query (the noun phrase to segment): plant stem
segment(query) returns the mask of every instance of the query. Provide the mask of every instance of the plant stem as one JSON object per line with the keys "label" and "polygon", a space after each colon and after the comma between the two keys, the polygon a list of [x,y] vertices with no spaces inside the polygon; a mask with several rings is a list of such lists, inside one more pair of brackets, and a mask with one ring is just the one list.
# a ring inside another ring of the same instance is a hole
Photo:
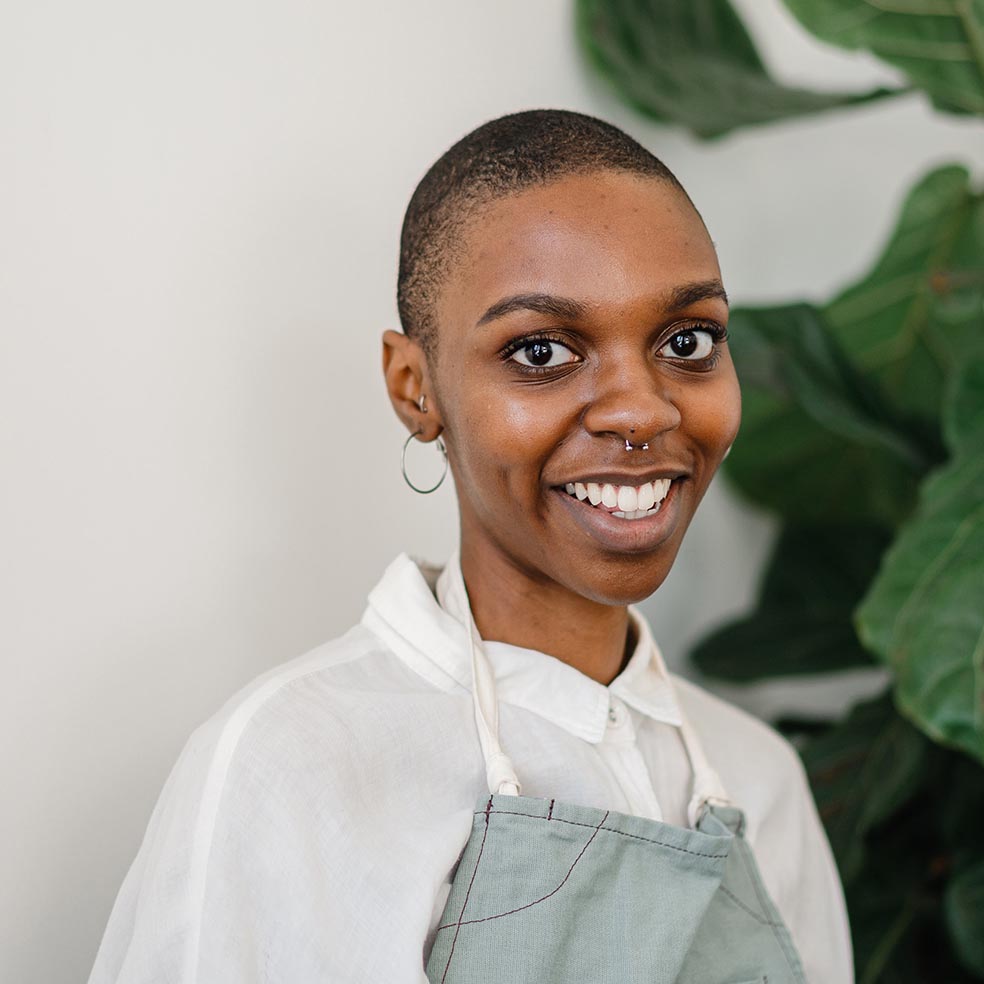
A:
{"label": "plant stem", "polygon": [[983,84],[984,82],[984,29],[977,20],[971,8],[971,0],[954,0],[954,7],[964,29],[972,55]]}
{"label": "plant stem", "polygon": [[910,896],[905,905],[889,928],[868,960],[864,968],[863,974],[858,980],[857,984],[877,984],[893,952],[916,914],[918,906],[915,900]]}

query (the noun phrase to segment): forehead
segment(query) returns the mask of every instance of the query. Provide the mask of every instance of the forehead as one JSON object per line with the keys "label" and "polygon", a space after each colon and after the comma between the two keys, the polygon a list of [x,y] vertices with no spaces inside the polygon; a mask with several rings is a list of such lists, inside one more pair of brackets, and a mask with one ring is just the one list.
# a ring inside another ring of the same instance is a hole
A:
{"label": "forehead", "polygon": [[530,291],[575,298],[593,307],[630,304],[684,284],[721,278],[715,250],[702,221],[684,194],[670,182],[612,171],[570,176],[496,200],[479,211],[463,227],[459,252],[440,293],[441,323],[447,315],[453,323],[509,294]]}

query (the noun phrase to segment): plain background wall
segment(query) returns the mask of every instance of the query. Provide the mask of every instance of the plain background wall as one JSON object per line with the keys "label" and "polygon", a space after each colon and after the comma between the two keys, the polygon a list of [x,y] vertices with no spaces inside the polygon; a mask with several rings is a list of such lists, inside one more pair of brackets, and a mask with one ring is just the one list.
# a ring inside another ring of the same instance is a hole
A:
{"label": "plain background wall", "polygon": [[[419,499],[404,487],[398,470],[402,433],[387,404],[378,371],[380,330],[396,325],[394,290],[397,236],[403,208],[418,178],[440,151],[477,123],[510,110],[549,105],[591,111],[624,126],[664,158],[688,186],[717,242],[729,292],[740,301],[822,296],[858,274],[877,253],[906,187],[932,163],[951,158],[984,160],[980,125],[934,115],[917,95],[855,112],[742,133],[708,146],[630,114],[584,65],[574,44],[569,0],[428,0],[380,5],[202,0],[161,3],[10,1],[0,13],[0,389],[2,560],[0,731],[0,979],[21,984],[68,984],[85,980],[114,897],[167,772],[190,731],[251,676],[340,632],[358,617],[367,591],[393,554],[403,549],[440,561],[454,544],[452,492]],[[689,641],[750,602],[771,526],[715,486],[669,581],[646,607],[669,659],[679,665]],[[870,60],[825,49],[804,35],[775,0],[741,2],[765,53],[784,78],[834,88],[892,78]],[[819,701],[822,695],[797,686],[791,699]],[[826,687],[822,700],[838,702],[842,691]]]}

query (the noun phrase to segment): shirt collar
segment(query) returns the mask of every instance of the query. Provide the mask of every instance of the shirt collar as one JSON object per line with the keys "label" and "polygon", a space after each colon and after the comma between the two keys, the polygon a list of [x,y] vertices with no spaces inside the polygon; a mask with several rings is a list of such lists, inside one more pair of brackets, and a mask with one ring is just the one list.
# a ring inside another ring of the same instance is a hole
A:
{"label": "shirt collar", "polygon": [[[597,743],[605,736],[611,697],[617,697],[641,713],[657,721],[680,727],[680,714],[670,677],[644,617],[632,606],[628,609],[636,630],[637,643],[629,662],[616,679],[607,688],[551,655],[491,640],[483,643],[496,677],[499,700],[531,711],[584,740]],[[471,670],[466,627],[438,605],[433,589],[439,572],[402,554],[390,564],[379,584],[372,590],[362,623],[385,640],[410,667],[442,689],[471,690]],[[461,575],[449,567],[448,576]],[[457,569],[457,556],[450,561]]]}

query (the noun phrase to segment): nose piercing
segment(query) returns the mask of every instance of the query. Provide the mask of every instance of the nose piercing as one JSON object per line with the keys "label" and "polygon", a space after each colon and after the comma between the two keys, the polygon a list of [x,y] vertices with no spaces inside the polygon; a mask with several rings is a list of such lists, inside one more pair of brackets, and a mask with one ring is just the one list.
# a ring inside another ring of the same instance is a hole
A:
{"label": "nose piercing", "polygon": [[625,451],[628,452],[635,450],[649,450],[648,441],[641,444],[635,444],[626,439],[625,440]]}

